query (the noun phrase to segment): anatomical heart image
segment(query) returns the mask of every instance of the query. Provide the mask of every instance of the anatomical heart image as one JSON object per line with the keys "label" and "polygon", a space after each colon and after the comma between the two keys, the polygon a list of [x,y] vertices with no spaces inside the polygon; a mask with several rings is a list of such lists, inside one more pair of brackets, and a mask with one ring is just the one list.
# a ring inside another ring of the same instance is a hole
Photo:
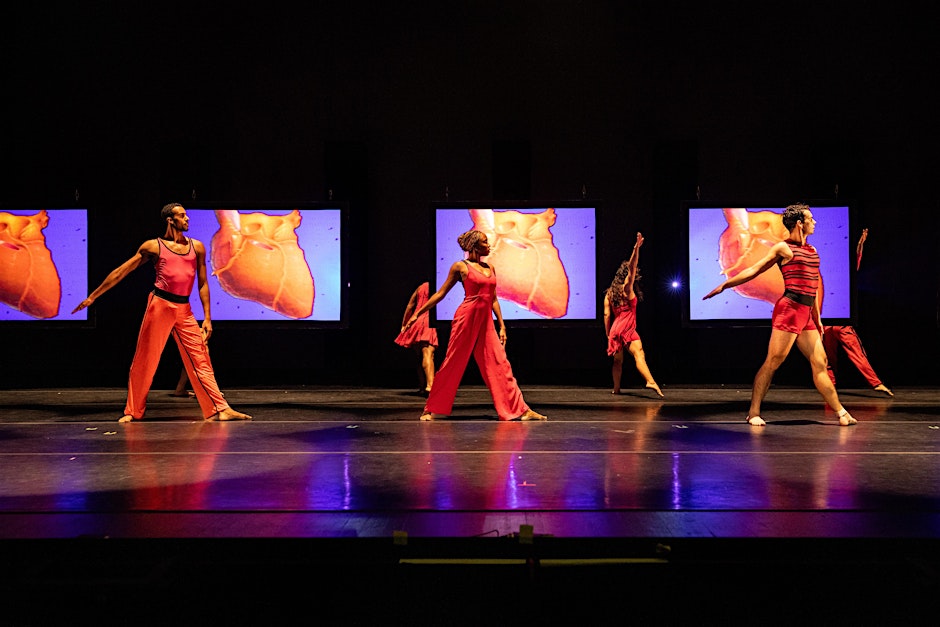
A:
{"label": "anatomical heart image", "polygon": [[46,244],[43,231],[49,224],[50,217],[44,209],[33,215],[16,215],[6,212],[0,212],[0,302],[33,318],[42,319],[52,318],[58,315],[61,297],[61,281],[50,251]]}
{"label": "anatomical heart image", "polygon": [[[781,214],[766,210],[752,211],[741,208],[724,208],[723,210],[728,226],[721,235],[719,242],[719,262],[722,274],[732,278],[764,257],[773,245],[786,239],[789,234],[783,223]],[[754,279],[731,289],[745,297],[775,303],[784,291],[783,277],[779,267],[775,266]]]}
{"label": "anatomical heart image", "polygon": [[474,228],[486,234],[491,250],[487,258],[497,269],[497,297],[512,302],[545,318],[560,318],[567,314],[569,302],[569,281],[550,229],[555,224],[556,214],[554,208],[548,208],[537,214],[508,210],[495,212],[491,209],[471,209],[470,214],[473,220]]}
{"label": "anatomical heart image", "polygon": [[240,213],[236,210],[215,210],[219,228],[212,238],[210,257],[213,275],[217,277],[223,290],[233,297],[253,301],[287,317],[297,319],[309,317],[313,312],[315,295],[314,280],[303,249],[299,246],[296,231],[301,222],[301,214],[297,209],[285,215],[268,215],[264,213]]}
{"label": "anatomical heart image", "polygon": [[[687,313],[689,321],[754,321],[764,325],[770,321],[774,306],[784,293],[783,275],[779,265],[775,264],[746,282],[723,291],[718,297],[708,299],[702,298],[723,281],[737,276],[759,263],[769,254],[771,249],[788,239],[789,233],[783,223],[785,207],[769,204],[746,208],[717,204],[689,207],[687,211],[688,229],[688,289]],[[818,301],[823,318],[834,320],[852,317],[852,263],[854,259],[854,242],[852,236],[852,212],[849,205],[837,203],[812,205],[815,226],[806,243],[818,253],[820,259]]]}

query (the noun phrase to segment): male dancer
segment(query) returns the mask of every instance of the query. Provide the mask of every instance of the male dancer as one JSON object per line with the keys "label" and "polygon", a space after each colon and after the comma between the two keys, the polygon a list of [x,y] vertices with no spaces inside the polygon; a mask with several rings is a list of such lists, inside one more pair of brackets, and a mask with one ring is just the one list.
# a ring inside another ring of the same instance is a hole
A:
{"label": "male dancer", "polygon": [[778,264],[783,275],[785,291],[775,305],[772,316],[772,329],[767,355],[753,382],[751,404],[746,420],[753,426],[766,426],[760,415],[761,404],[776,371],[788,355],[794,343],[809,361],[815,386],[825,400],[836,413],[841,426],[850,426],[857,422],[841,404],[834,386],[828,376],[826,367],[827,361],[820,334],[822,327],[818,294],[820,286],[818,253],[805,239],[815,231],[815,222],[809,206],[801,203],[787,206],[782,216],[783,225],[789,232],[788,238],[775,244],[763,259],[733,277],[729,278],[702,298],[707,299],[715,296],[723,291],[751,280]]}
{"label": "male dancer", "polygon": [[[178,347],[195,394],[206,420],[250,420],[251,416],[234,410],[228,405],[218,387],[205,344],[212,332],[209,290],[206,277],[205,248],[201,241],[184,236],[189,227],[189,219],[183,206],[175,202],[164,206],[160,215],[167,225],[163,237],[144,241],[135,255],[111,272],[101,284],[74,309],[73,313],[89,306],[133,271],[151,260],[156,268],[155,287],[149,298],[129,376],[128,395],[124,413],[118,422],[128,422],[142,419],[146,408],[147,395],[168,337],[172,333]],[[196,278],[205,315],[201,330],[189,305],[189,296]]]}

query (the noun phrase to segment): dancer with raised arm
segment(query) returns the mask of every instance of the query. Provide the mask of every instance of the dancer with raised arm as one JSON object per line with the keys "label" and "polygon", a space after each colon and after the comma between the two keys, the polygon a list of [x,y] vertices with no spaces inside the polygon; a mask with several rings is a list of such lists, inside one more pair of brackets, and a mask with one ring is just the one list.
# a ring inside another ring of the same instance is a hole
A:
{"label": "dancer with raised arm", "polygon": [[612,394],[621,394],[621,382],[625,347],[633,357],[638,371],[645,379],[646,387],[655,391],[660,397],[664,396],[660,388],[652,376],[646,361],[643,345],[637,330],[636,305],[643,297],[638,285],[639,275],[638,267],[639,251],[644,241],[642,234],[638,232],[633,250],[628,260],[622,262],[604,296],[604,318],[605,332],[608,340],[607,355],[613,357],[612,371],[613,385]]}
{"label": "dancer with raised arm", "polygon": [[[865,350],[854,326],[850,325],[830,325],[825,327],[823,334],[823,342],[828,361],[827,370],[831,381],[835,386],[840,346],[845,350],[846,354],[869,384],[873,390],[883,393],[888,396],[893,397],[893,393],[882,381],[875,372],[869,361]],[[868,235],[868,228],[862,230],[856,250],[856,271],[859,270],[865,241]]]}

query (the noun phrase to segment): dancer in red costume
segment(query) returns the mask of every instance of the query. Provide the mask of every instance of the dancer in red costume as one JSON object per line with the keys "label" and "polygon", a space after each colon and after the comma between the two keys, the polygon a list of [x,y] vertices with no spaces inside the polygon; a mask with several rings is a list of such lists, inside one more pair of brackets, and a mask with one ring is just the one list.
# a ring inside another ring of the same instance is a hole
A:
{"label": "dancer in red costume", "polygon": [[394,340],[396,344],[406,348],[412,348],[417,354],[420,363],[419,374],[419,388],[427,395],[430,391],[435,375],[435,363],[434,359],[435,349],[438,345],[438,335],[436,329],[429,327],[429,315],[427,311],[418,318],[416,323],[404,329],[413,313],[427,302],[429,295],[429,282],[424,282],[418,286],[411,296],[405,310],[402,321],[402,330]]}
{"label": "dancer in red costume", "polygon": [[[129,376],[128,395],[124,414],[118,422],[128,422],[142,419],[145,414],[147,395],[168,337],[172,332],[205,420],[250,420],[251,416],[234,410],[228,405],[218,387],[205,343],[212,334],[209,291],[206,278],[205,247],[200,241],[186,237],[184,233],[189,229],[189,219],[183,206],[175,202],[163,207],[161,215],[167,226],[164,236],[143,242],[135,255],[111,272],[101,284],[74,309],[73,313],[89,306],[133,271],[152,260],[156,268],[155,287],[149,298]],[[191,310],[189,297],[196,277],[205,317],[201,329]]]}
{"label": "dancer in red costume", "polygon": [[785,291],[775,305],[772,316],[772,330],[766,358],[754,379],[750,407],[746,420],[752,426],[765,426],[765,422],[760,416],[761,403],[771,383],[773,375],[788,355],[794,343],[809,361],[815,386],[828,404],[835,411],[841,426],[853,425],[857,422],[841,404],[837,392],[826,371],[826,356],[820,333],[822,327],[818,295],[819,287],[819,257],[815,248],[806,243],[806,238],[814,232],[816,224],[809,206],[801,204],[787,206],[781,218],[789,233],[788,238],[773,245],[763,259],[721,284],[702,298],[706,299],[716,296],[723,291],[751,280],[775,265],[779,266],[783,275]]}
{"label": "dancer in red costume", "polygon": [[607,354],[613,357],[612,373],[613,383],[613,394],[620,394],[624,347],[626,347],[634,358],[637,369],[646,381],[646,387],[652,389],[662,398],[663,393],[652,376],[647,364],[641,339],[636,330],[636,306],[641,297],[637,283],[639,250],[643,243],[644,239],[641,233],[637,233],[636,243],[629,259],[621,264],[604,296],[604,317],[605,331],[608,339]]}
{"label": "dancer in red costume", "polygon": [[[835,386],[838,361],[839,346],[841,345],[849,358],[874,390],[893,397],[893,392],[885,386],[875,372],[868,359],[866,352],[854,327],[850,325],[835,325],[825,327],[823,335],[823,342],[828,360],[828,373],[831,381]],[[856,271],[860,268],[864,245],[868,234],[868,229],[863,229],[861,236],[856,249],[857,256]]]}
{"label": "dancer in red costume", "polygon": [[[492,397],[500,420],[546,420],[545,416],[530,409],[525,402],[513,374],[505,352],[506,330],[496,292],[496,270],[481,259],[490,252],[486,234],[476,230],[470,230],[458,237],[458,245],[469,254],[467,259],[453,263],[441,288],[429,297],[428,301],[414,312],[402,328],[403,333],[415,325],[420,317],[442,300],[458,281],[464,283],[465,297],[454,313],[451,333],[445,358],[434,380],[421,420],[432,420],[437,416],[450,415],[458,388],[472,353]],[[494,329],[493,318],[494,313],[499,327],[499,333]]]}

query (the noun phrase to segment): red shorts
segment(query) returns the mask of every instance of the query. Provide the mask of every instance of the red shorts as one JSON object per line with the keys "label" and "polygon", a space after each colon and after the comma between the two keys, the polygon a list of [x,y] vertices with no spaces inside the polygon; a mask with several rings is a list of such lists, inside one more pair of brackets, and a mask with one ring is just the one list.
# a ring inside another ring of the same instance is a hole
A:
{"label": "red shorts", "polygon": [[816,330],[816,326],[812,317],[812,307],[801,304],[787,297],[782,297],[776,302],[772,316],[772,328],[796,334],[810,330]]}

